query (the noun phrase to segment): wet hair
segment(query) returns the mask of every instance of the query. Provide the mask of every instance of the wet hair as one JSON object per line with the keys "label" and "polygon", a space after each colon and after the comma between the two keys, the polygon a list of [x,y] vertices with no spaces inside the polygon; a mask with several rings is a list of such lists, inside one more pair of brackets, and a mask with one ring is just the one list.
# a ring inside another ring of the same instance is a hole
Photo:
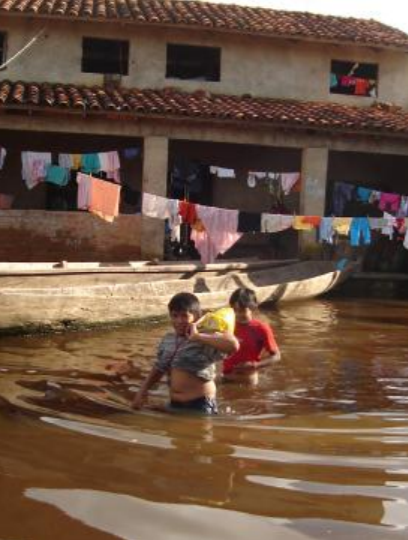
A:
{"label": "wet hair", "polygon": [[198,298],[194,294],[186,292],[182,292],[173,296],[170,301],[168,305],[169,312],[188,312],[193,314],[196,319],[200,318],[202,313],[200,303]]}
{"label": "wet hair", "polygon": [[254,290],[247,288],[242,287],[235,290],[232,294],[229,301],[229,305],[234,308],[234,304],[241,308],[248,308],[252,310],[256,309],[258,306],[256,295]]}

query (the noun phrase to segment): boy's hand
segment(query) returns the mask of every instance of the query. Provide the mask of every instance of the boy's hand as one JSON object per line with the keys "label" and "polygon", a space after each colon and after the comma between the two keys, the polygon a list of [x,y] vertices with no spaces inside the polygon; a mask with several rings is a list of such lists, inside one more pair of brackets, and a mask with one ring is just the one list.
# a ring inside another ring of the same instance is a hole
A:
{"label": "boy's hand", "polygon": [[199,332],[197,327],[197,323],[190,323],[190,324],[187,330],[187,334],[190,341],[197,341],[198,335],[199,337]]}

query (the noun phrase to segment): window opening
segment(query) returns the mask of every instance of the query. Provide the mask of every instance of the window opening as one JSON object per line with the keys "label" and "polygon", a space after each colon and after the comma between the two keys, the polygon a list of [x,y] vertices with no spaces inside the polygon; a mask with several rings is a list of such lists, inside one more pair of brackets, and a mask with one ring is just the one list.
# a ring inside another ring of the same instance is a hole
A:
{"label": "window opening", "polygon": [[220,81],[221,48],[173,44],[167,44],[167,53],[166,77],[187,80],[213,81],[215,82]]}
{"label": "window opening", "polygon": [[330,94],[337,94],[372,97],[377,97],[378,93],[378,65],[374,64],[334,60],[331,62],[330,85]]}
{"label": "window opening", "polygon": [[124,75],[128,75],[129,53],[129,42],[125,41],[90,38],[83,38],[82,72],[87,73],[117,74]]}

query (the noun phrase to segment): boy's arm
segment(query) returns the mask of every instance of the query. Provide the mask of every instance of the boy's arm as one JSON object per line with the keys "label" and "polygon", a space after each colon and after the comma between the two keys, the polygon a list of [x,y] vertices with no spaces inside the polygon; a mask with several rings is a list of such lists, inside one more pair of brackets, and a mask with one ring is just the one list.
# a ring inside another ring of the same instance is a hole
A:
{"label": "boy's arm", "polygon": [[148,392],[150,388],[160,381],[163,376],[165,372],[160,370],[154,365],[150,372],[146,378],[143,382],[139,390],[135,396],[132,401],[132,408],[137,409],[142,408],[146,401],[148,396]]}
{"label": "boy's arm", "polygon": [[208,334],[199,332],[195,323],[191,323],[189,331],[189,337],[190,341],[195,341],[212,347],[222,352],[229,354],[236,352],[239,348],[239,343],[236,337],[232,334],[228,332],[222,333],[216,333]]}

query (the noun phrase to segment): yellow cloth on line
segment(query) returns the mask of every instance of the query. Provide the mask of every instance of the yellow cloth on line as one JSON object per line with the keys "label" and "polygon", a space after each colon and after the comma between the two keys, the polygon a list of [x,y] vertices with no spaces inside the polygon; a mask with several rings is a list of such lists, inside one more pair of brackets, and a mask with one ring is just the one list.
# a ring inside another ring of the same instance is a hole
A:
{"label": "yellow cloth on line", "polygon": [[79,170],[81,167],[81,154],[72,154],[71,156],[72,160],[73,168]]}
{"label": "yellow cloth on line", "polygon": [[347,236],[349,234],[352,218],[348,217],[335,217],[333,220],[332,227],[338,234]]}

